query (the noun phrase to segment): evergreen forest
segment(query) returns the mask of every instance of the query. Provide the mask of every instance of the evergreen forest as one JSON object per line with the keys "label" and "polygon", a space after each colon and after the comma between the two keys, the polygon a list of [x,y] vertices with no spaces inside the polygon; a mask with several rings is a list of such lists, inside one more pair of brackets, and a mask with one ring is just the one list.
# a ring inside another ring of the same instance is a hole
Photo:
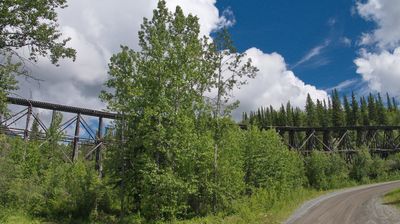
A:
{"label": "evergreen forest", "polygon": [[395,126],[400,124],[400,115],[397,103],[395,98],[386,93],[384,101],[380,93],[375,94],[369,93],[369,95],[357,97],[353,91],[350,98],[345,95],[340,96],[336,89],[331,92],[331,97],[327,99],[313,101],[309,95],[307,95],[305,108],[293,107],[289,101],[278,109],[271,106],[267,107],[262,107],[254,111],[243,113],[241,123],[257,125],[261,127],[291,126],[298,127],[331,127],[354,126]]}

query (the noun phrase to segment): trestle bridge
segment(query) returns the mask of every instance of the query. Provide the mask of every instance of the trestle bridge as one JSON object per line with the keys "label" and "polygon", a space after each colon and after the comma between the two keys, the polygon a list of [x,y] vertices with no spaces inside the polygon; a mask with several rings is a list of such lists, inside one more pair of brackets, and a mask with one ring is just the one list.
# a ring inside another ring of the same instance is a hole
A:
{"label": "trestle bridge", "polygon": [[[35,119],[38,124],[41,132],[38,140],[43,141],[50,141],[52,136],[48,135],[49,127],[37,114],[33,113],[33,108],[53,111],[53,115],[52,119],[54,119],[54,112],[61,112],[73,114],[73,116],[59,125],[56,130],[57,134],[61,134],[61,141],[72,145],[71,155],[65,155],[66,160],[73,162],[78,158],[79,146],[88,146],[90,147],[84,156],[85,159],[94,158],[95,162],[95,166],[97,170],[101,171],[102,169],[101,161],[102,157],[102,151],[107,143],[104,137],[105,128],[104,127],[104,119],[109,119],[114,120],[118,118],[118,114],[102,111],[70,106],[69,106],[19,98],[8,97],[8,104],[22,106],[22,110],[15,111],[7,117],[1,118],[0,116],[0,133],[2,133],[13,136],[19,136],[26,140],[31,139],[31,125]],[[93,120],[93,118],[97,120],[97,124],[93,125],[93,123],[89,124],[85,119],[84,116],[89,117]],[[16,122],[23,123],[23,127],[15,127]],[[66,132],[67,128],[74,129],[73,134]],[[85,131],[84,135],[82,134],[81,129]]]}
{"label": "trestle bridge", "polygon": [[[72,145],[71,155],[65,155],[72,162],[77,159],[80,145],[88,145],[91,147],[86,153],[84,159],[94,159],[96,169],[101,171],[101,165],[102,151],[107,143],[104,137],[104,119],[116,120],[120,118],[119,114],[102,111],[50,103],[19,98],[8,97],[8,103],[11,105],[18,105],[23,107],[23,109],[0,119],[0,132],[8,135],[19,136],[26,140],[30,140],[31,126],[33,119],[37,121],[43,134],[40,140],[45,141],[49,140],[46,134],[49,128],[33,111],[34,108],[68,113],[72,113],[74,116],[63,123],[58,128],[58,133],[63,133],[62,140]],[[362,146],[367,147],[371,152],[394,153],[400,151],[400,126],[357,126],[335,127],[286,127],[262,127],[265,129],[275,129],[282,137],[289,149],[302,151],[306,153],[315,150],[330,152],[339,152],[352,153]],[[82,116],[86,116],[97,119],[97,124],[91,126]],[[72,135],[65,132],[66,128],[73,128],[74,130]],[[24,123],[23,127],[16,128],[14,124],[20,122]],[[86,135],[82,136],[81,129],[86,130]],[[247,129],[246,125],[240,125],[241,129]]]}

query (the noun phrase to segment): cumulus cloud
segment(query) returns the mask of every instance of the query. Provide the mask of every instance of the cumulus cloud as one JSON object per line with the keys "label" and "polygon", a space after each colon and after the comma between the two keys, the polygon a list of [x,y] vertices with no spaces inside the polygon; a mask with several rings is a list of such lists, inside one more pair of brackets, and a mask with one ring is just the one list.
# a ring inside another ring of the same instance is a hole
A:
{"label": "cumulus cloud", "polygon": [[[30,66],[30,70],[35,77],[43,81],[39,85],[35,82],[28,82],[21,80],[21,87],[19,93],[27,98],[33,97],[38,100],[96,108],[105,108],[98,98],[104,82],[107,78],[107,65],[110,57],[120,49],[120,45],[126,45],[139,51],[137,34],[144,17],[151,18],[153,9],[157,6],[157,1],[150,1],[146,0],[132,1],[125,0],[117,2],[101,0],[89,0],[85,1],[75,0],[69,0],[68,7],[59,11],[59,20],[60,28],[64,36],[72,38],[68,45],[77,50],[77,61],[62,60],[59,67],[55,67],[45,58],[40,59],[36,65]],[[178,4],[182,7],[185,13],[191,13],[198,16],[202,35],[207,35],[222,24],[221,20],[227,23],[232,22],[226,13],[221,15],[215,5],[216,0],[167,0],[167,7],[173,11]]]}
{"label": "cumulus cloud", "polygon": [[363,33],[361,40],[361,44],[368,45],[375,44],[382,49],[393,48],[397,46],[400,42],[400,6],[399,1],[393,0],[368,0],[366,3],[357,2],[357,8],[358,12],[364,19],[375,22],[377,25],[376,29],[370,33]]}
{"label": "cumulus cloud", "polygon": [[265,53],[256,48],[251,48],[246,51],[247,56],[251,58],[254,64],[259,70],[259,71],[255,79],[249,80],[248,84],[239,89],[233,91],[233,96],[240,101],[241,105],[239,109],[234,112],[234,117],[239,118],[242,112],[256,109],[261,106],[266,106],[271,105],[274,107],[278,107],[288,101],[290,101],[292,105],[302,107],[304,106],[307,95],[309,93],[313,99],[326,99],[328,96],[326,92],[322,90],[319,90],[314,86],[306,84],[296,76],[293,72],[288,69],[284,59],[279,53]]}
{"label": "cumulus cloud", "polygon": [[369,88],[372,90],[380,92],[389,92],[396,95],[400,95],[400,47],[398,47],[392,53],[386,50],[380,53],[370,53],[363,50],[362,57],[356,59],[355,63],[357,66],[357,71],[368,84]]}
{"label": "cumulus cloud", "polygon": [[[103,88],[103,84],[107,77],[107,64],[112,54],[119,52],[119,45],[126,45],[139,51],[137,34],[144,17],[151,18],[152,10],[156,7],[157,1],[139,0],[132,1],[126,0],[116,1],[96,0],[71,0],[67,2],[69,7],[59,12],[59,24],[64,35],[72,38],[69,45],[77,50],[77,62],[62,60],[59,67],[50,64],[48,60],[44,59],[39,60],[38,64],[31,67],[32,74],[43,81],[38,85],[34,82],[27,82],[21,79],[21,87],[18,93],[26,98],[70,105],[99,109],[106,107],[97,97]],[[241,106],[237,113],[270,104],[277,106],[290,100],[294,105],[303,106],[308,92],[315,98],[326,98],[327,94],[323,91],[306,84],[294,75],[292,71],[288,70],[283,57],[277,53],[268,54],[253,48],[247,51],[248,56],[252,58],[255,65],[260,69],[257,79],[249,81],[249,85],[233,92],[237,99],[241,101]],[[220,13],[215,4],[217,0],[167,0],[167,6],[173,11],[178,4],[182,7],[185,13],[191,13],[198,16],[201,27],[202,35],[208,35],[214,30],[224,26],[232,26],[235,22],[234,15],[230,7]],[[306,58],[313,57],[319,53],[321,49],[315,49]]]}
{"label": "cumulus cloud", "polygon": [[398,87],[400,83],[400,5],[398,1],[388,0],[369,0],[364,3],[358,2],[356,6],[358,12],[361,17],[369,21],[376,23],[377,27],[373,30],[371,32],[363,33],[360,39],[360,42],[362,46],[359,57],[353,60],[357,67],[357,72],[367,84],[370,90],[382,92],[388,91],[389,93],[398,95],[400,91]]}

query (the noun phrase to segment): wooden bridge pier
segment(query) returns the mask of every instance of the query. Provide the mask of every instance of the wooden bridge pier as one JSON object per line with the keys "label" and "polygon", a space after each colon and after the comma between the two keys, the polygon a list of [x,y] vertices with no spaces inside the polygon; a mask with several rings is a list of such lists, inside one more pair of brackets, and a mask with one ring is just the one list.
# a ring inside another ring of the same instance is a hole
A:
{"label": "wooden bridge pier", "polygon": [[[39,140],[49,141],[48,131],[46,125],[31,110],[37,108],[68,113],[72,113],[76,115],[58,127],[58,133],[63,133],[69,127],[74,127],[75,129],[73,136],[64,136],[62,141],[70,143],[72,147],[71,155],[66,158],[73,163],[79,156],[80,146],[85,144],[93,146],[84,157],[86,159],[94,159],[96,168],[102,176],[102,152],[105,147],[105,143],[103,131],[104,127],[104,119],[118,120],[123,115],[101,111],[75,107],[17,98],[8,97],[9,104],[24,106],[25,108],[9,117],[2,117],[0,124],[0,132],[10,135],[17,136],[21,136],[24,140],[28,140],[32,137],[29,130],[31,121],[35,119],[44,133]],[[303,153],[308,154],[313,151],[336,152],[351,154],[355,152],[359,147],[364,146],[368,148],[371,152],[385,154],[395,153],[400,151],[400,126],[355,126],[333,127],[273,127],[269,126],[262,129],[274,129],[279,133],[289,149],[301,151]],[[91,127],[85,120],[83,116],[87,116],[98,118],[98,123],[97,130],[93,131]],[[12,128],[12,125],[24,117],[26,117],[24,128]],[[88,137],[82,136],[81,127],[86,131]],[[240,125],[240,127],[246,129],[247,125]]]}
{"label": "wooden bridge pier", "polygon": [[400,151],[400,126],[355,126],[333,127],[271,127],[269,126],[262,129],[275,129],[281,136],[289,149],[301,151],[305,153],[308,153],[315,150],[329,152],[335,152],[352,153],[359,149],[362,146],[366,147],[371,151],[376,153],[387,154],[398,152]]}
{"label": "wooden bridge pier", "polygon": [[[75,123],[73,136],[66,135],[60,140],[72,144],[72,149],[70,158],[66,158],[72,162],[77,160],[80,150],[80,145],[91,145],[95,146],[83,157],[86,159],[95,159],[95,167],[102,176],[102,151],[104,147],[103,131],[104,127],[104,119],[117,119],[117,115],[118,114],[84,108],[74,107],[24,99],[18,98],[8,97],[8,103],[26,107],[6,118],[2,117],[0,124],[0,132],[10,135],[16,136],[20,136],[26,141],[30,139],[30,127],[32,119],[38,123],[40,128],[44,133],[41,135],[39,140],[46,141],[50,141],[51,136],[48,136],[48,129],[44,123],[39,117],[32,112],[34,108],[38,108],[53,111],[52,124],[54,120],[55,112],[59,112],[72,113],[77,115],[57,127],[57,134],[64,133],[67,128],[73,126]],[[84,120],[83,115],[91,117],[98,118],[98,123],[97,130],[93,131],[90,125]],[[26,117],[24,128],[15,128],[12,126],[24,117]],[[82,136],[81,127],[85,130],[88,137]]]}

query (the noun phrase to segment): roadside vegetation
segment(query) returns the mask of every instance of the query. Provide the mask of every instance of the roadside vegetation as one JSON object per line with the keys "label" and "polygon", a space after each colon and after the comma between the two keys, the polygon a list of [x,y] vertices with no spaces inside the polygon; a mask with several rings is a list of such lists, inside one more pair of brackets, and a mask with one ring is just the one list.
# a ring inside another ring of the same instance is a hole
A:
{"label": "roadside vegetation", "polygon": [[390,192],[384,195],[384,203],[387,205],[389,205],[397,207],[399,210],[400,208],[400,189],[396,189],[396,190]]}
{"label": "roadside vegetation", "polygon": [[[33,124],[29,142],[17,137],[0,136],[0,223],[192,223],[276,223],[288,216],[300,203],[327,190],[360,184],[387,180],[398,177],[400,169],[400,155],[375,155],[362,147],[350,157],[344,154],[315,151],[307,155],[287,149],[280,136],[273,130],[260,130],[260,122],[244,120],[249,125],[247,130],[241,130],[230,116],[230,112],[239,105],[230,98],[230,91],[245,84],[247,79],[255,78],[257,70],[247,56],[236,51],[226,29],[217,33],[212,40],[208,37],[200,37],[199,19],[191,15],[186,16],[179,6],[174,12],[168,11],[165,1],[160,0],[152,19],[144,19],[139,36],[140,51],[135,51],[124,46],[111,59],[109,65],[109,80],[104,84],[109,91],[104,91],[100,97],[107,104],[109,109],[122,115],[122,119],[114,123],[113,132],[106,137],[117,141],[113,144],[108,144],[104,153],[104,174],[100,178],[94,167],[93,161],[80,158],[72,164],[67,158],[71,153],[71,146],[57,143],[61,137],[56,130],[62,119],[56,118],[46,135],[47,141],[35,140],[40,131]],[[291,115],[300,117],[292,121],[313,125],[319,115],[310,97],[305,110],[292,115],[292,110],[282,109],[287,121]],[[334,94],[331,107],[322,108],[332,115],[328,125],[340,126],[346,117],[339,99]],[[356,118],[362,114],[382,113],[387,114],[398,110],[395,105],[387,109],[376,106],[376,110],[356,112]]]}
{"label": "roadside vegetation", "polygon": [[[67,162],[61,152],[70,150],[69,146],[46,144],[32,141],[26,142],[17,137],[13,138],[2,136],[0,140],[0,207],[0,223],[40,223],[44,222],[65,223],[161,223],[165,222],[190,223],[277,223],[289,216],[292,211],[304,201],[317,196],[332,189],[399,178],[400,153],[384,159],[372,156],[362,148],[350,162],[346,162],[340,155],[315,152],[305,157],[287,149],[281,142],[278,134],[273,131],[264,131],[254,128],[249,131],[243,131],[231,124],[231,130],[223,132],[228,134],[222,136],[227,145],[221,149],[230,156],[220,156],[220,171],[218,177],[218,186],[214,185],[214,179],[205,177],[200,181],[195,181],[202,172],[208,172],[203,168],[191,173],[189,167],[204,163],[210,174],[213,169],[213,146],[209,144],[209,159],[190,160],[190,165],[185,166],[188,176],[194,177],[178,183],[172,173],[168,178],[152,180],[157,182],[156,190],[144,189],[141,196],[152,203],[143,205],[136,211],[131,208],[135,202],[128,193],[122,194],[121,180],[110,175],[116,164],[110,156],[106,158],[105,174],[104,178],[99,178],[92,161],[80,160],[73,164]],[[218,194],[217,205],[215,212],[212,189]],[[139,182],[126,177],[125,185],[133,185]],[[133,188],[125,188],[127,192]],[[155,220],[154,215],[160,215]]]}

